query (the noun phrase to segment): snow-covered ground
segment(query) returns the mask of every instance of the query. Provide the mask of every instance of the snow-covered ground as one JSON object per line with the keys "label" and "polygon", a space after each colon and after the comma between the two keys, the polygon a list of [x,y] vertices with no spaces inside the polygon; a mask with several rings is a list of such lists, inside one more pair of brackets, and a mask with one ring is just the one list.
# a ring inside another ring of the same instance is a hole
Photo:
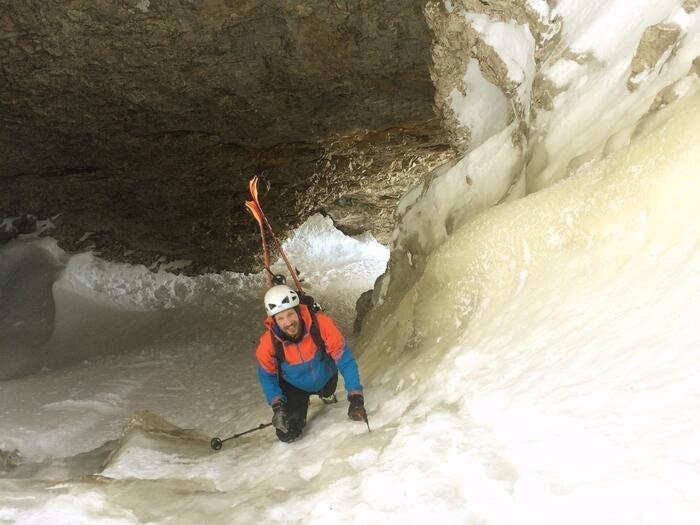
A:
{"label": "snow-covered ground", "polygon": [[[341,523],[636,524],[700,524],[700,381],[700,337],[696,323],[700,290],[700,101],[694,76],[685,78],[700,47],[700,10],[678,0],[589,2],[527,0],[545,25],[562,34],[562,53],[533,69],[534,39],[526,26],[458,12],[502,57],[522,105],[529,104],[535,73],[545,76],[556,89],[551,108],[532,115],[530,144],[516,146],[511,139],[518,122],[507,123],[507,101],[471,61],[463,79],[470,86],[468,98],[452,92],[451,104],[460,122],[471,129],[475,148],[408,194],[399,205],[396,243],[405,264],[382,283],[381,306],[359,339],[351,336],[355,301],[384,269],[389,253],[369,237],[347,239],[321,217],[312,217],[287,244],[288,254],[302,271],[306,286],[343,328],[359,358],[372,432],[346,418],[346,402],[326,407],[314,398],[304,439],[288,445],[278,442],[269,427],[226,443],[219,453],[208,447],[211,436],[225,437],[269,421],[270,413],[257,384],[253,351],[261,329],[264,276],[226,273],[193,278],[102,261],[89,253],[67,256],[49,239],[23,239],[0,250],[0,523],[41,524]],[[650,69],[630,80],[630,63],[646,26],[664,23],[679,27],[679,42]],[[662,87],[682,101],[636,126]],[[544,189],[517,201],[527,187]],[[450,14],[463,8],[444,2]]]}
{"label": "snow-covered ground", "polygon": [[[28,240],[11,243],[0,251],[0,266],[3,270],[2,351],[5,363],[15,359],[17,340],[32,360],[22,359],[25,369],[13,367],[15,374],[34,372],[0,382],[0,472],[0,512],[0,523],[111,523],[111,515],[133,517],[130,504],[118,511],[103,510],[105,494],[80,490],[80,476],[96,474],[118,479],[194,478],[204,474],[203,480],[224,475],[216,484],[236,484],[255,474],[256,468],[241,472],[241,450],[261,440],[269,446],[278,443],[270,428],[227,445],[216,455],[209,446],[210,437],[231,435],[270,420],[270,411],[258,386],[254,350],[262,330],[264,275],[218,274],[193,278],[105,262],[87,253],[70,257],[56,248],[54,240]],[[330,220],[317,215],[308,220],[284,246],[301,273],[306,289],[324,306],[351,340],[356,300],[385,268],[389,252],[369,235],[350,239],[334,229]],[[173,516],[176,523],[230,523],[226,512],[206,521],[198,505],[192,518]],[[202,470],[193,464],[189,473],[173,472],[189,453],[213,465]],[[183,443],[180,431],[167,438],[170,427],[161,417],[183,429],[193,429]],[[255,465],[260,459],[253,448],[245,460]],[[149,428],[146,437],[134,435],[132,427]],[[223,496],[224,509],[234,502]],[[283,265],[278,262],[272,270],[283,271]],[[194,447],[187,439],[194,436]]]}
{"label": "snow-covered ground", "polygon": [[[696,322],[700,308],[700,182],[695,171],[700,162],[700,98],[692,94],[673,110],[673,118],[654,122],[629,146],[545,191],[490,209],[459,229],[429,258],[424,273],[384,319],[373,319],[357,346],[372,431],[346,418],[346,403],[325,407],[315,398],[304,438],[290,445],[278,442],[269,428],[226,443],[219,453],[209,449],[210,436],[225,436],[268,422],[270,414],[256,383],[253,349],[260,329],[263,276],[220,275],[191,278],[104,263],[84,253],[64,261],[47,240],[33,245],[64,266],[53,287],[82,297],[72,306],[102,304],[102,326],[109,326],[110,308],[120,325],[124,311],[157,314],[149,326],[150,339],[130,346],[128,325],[119,332],[125,348],[103,356],[74,339],[78,360],[0,383],[0,450],[20,452],[0,483],[0,521],[11,523],[426,523],[661,523],[692,524],[700,521],[700,452],[696,446],[700,437],[700,339]],[[288,244],[290,255],[304,272],[310,289],[349,334],[354,300],[384,268],[388,253],[370,238],[346,239],[327,220],[314,216]],[[42,276],[25,274],[26,285]]]}
{"label": "snow-covered ground", "polygon": [[[48,457],[69,456],[95,448],[116,437],[126,418],[141,409],[151,409],[181,425],[199,427],[211,432],[229,429],[235,431],[248,422],[268,419],[267,408],[259,406],[262,399],[256,381],[254,349],[262,329],[264,275],[214,274],[194,278],[165,272],[153,273],[142,267],[107,263],[88,253],[67,257],[50,239],[11,243],[0,252],[0,267],[15,270],[3,289],[2,352],[5,363],[16,361],[15,353],[30,355],[21,361],[33,375],[21,376],[22,368],[13,367],[20,377],[0,384],[3,417],[0,421],[0,450],[18,450],[24,458],[41,461]],[[357,296],[372,286],[373,281],[384,269],[389,253],[370,236],[351,239],[334,229],[330,220],[315,215],[285,245],[308,285],[307,290],[322,304],[328,302],[328,310],[351,338]],[[272,270],[281,271],[284,265],[277,263]],[[55,279],[47,285],[45,276]],[[43,286],[30,286],[40,280]],[[42,338],[30,337],[40,332]]]}

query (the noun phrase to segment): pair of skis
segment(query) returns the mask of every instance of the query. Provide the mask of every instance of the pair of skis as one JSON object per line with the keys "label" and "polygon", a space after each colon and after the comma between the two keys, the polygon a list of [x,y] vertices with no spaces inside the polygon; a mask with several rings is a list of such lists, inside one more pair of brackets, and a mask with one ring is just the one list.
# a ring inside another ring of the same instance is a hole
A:
{"label": "pair of skis", "polygon": [[285,263],[299,293],[304,294],[299,277],[295,269],[291,264],[286,255],[279,240],[276,236],[270,224],[265,215],[259,202],[257,185],[259,177],[255,176],[249,182],[249,189],[252,200],[246,201],[245,206],[258,223],[261,237],[263,253],[263,264],[267,272],[267,279],[268,287],[272,287],[274,274],[270,271],[270,256],[266,233],[271,237],[277,249]]}

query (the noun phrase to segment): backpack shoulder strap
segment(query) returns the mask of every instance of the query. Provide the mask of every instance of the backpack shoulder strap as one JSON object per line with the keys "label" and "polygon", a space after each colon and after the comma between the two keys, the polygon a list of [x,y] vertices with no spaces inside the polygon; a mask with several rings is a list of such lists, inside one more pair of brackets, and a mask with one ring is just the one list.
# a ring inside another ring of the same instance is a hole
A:
{"label": "backpack shoulder strap", "polygon": [[281,377],[281,366],[285,361],[283,344],[272,332],[270,329],[270,335],[272,342],[274,350],[274,356],[277,363],[277,367],[278,377],[282,378]]}
{"label": "backpack shoulder strap", "polygon": [[328,355],[325,342],[322,337],[320,331],[316,315],[313,309],[309,309],[311,316],[312,320],[310,330],[309,330],[313,340],[321,354],[321,359],[325,359]]}

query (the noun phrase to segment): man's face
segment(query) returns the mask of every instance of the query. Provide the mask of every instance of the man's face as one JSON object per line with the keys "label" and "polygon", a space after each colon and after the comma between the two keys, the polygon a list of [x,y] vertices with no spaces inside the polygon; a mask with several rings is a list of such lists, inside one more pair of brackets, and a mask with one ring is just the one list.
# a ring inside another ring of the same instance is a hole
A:
{"label": "man's face", "polygon": [[288,337],[295,339],[300,335],[300,319],[295,309],[292,308],[274,315],[274,319],[277,324]]}

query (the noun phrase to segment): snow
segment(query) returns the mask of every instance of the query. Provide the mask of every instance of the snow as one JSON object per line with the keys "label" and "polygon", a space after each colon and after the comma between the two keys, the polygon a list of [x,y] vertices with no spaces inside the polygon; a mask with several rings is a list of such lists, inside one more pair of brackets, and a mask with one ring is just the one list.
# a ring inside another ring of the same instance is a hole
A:
{"label": "snow", "polygon": [[[483,76],[478,61],[474,58],[470,58],[466,69],[459,85],[454,86],[447,98],[447,102],[460,126],[469,129],[470,137],[469,150],[476,149],[489,138],[503,131],[508,126],[511,113],[515,111],[513,101],[508,99],[499,87],[491,83]],[[469,12],[461,9],[457,13],[465,26],[470,26],[479,33],[484,42],[493,49],[506,67],[508,80],[515,85],[519,106],[525,114],[529,113],[532,85],[535,78],[535,41],[527,24],[518,24],[514,21],[505,22],[491,19],[486,14]],[[456,8],[452,3],[446,2],[445,6],[448,13],[454,12]]]}
{"label": "snow", "polygon": [[[591,2],[558,1],[554,13],[562,18],[565,44],[600,61],[560,59],[545,65],[543,72],[560,89],[551,112],[540,112],[530,167],[531,185],[547,188],[523,198],[523,151],[511,142],[515,123],[498,131],[495,122],[484,123],[483,143],[412,190],[399,204],[396,245],[405,251],[410,279],[395,273],[381,280],[380,307],[359,338],[351,336],[355,300],[387,266],[388,251],[369,236],[346,238],[326,219],[315,215],[285,244],[291,259],[301,269],[305,287],[324,305],[348,337],[360,364],[371,428],[347,420],[345,399],[327,407],[314,397],[303,439],[291,444],[280,443],[269,428],[226,442],[220,452],[211,451],[208,439],[254,428],[271,418],[256,379],[253,350],[262,327],[264,275],[208,274],[196,278],[103,261],[89,253],[68,256],[52,240],[23,237],[0,248],[0,355],[3,364],[0,399],[0,521],[20,524],[253,523],[328,523],[647,524],[700,522],[700,430],[700,340],[697,325],[700,284],[700,183],[695,172],[700,160],[700,101],[696,79],[684,78],[700,46],[700,10],[686,15],[676,2]],[[634,94],[626,89],[630,61],[645,25],[672,19],[685,31],[677,52],[643,78]],[[505,60],[513,79],[528,79],[527,37],[516,24],[494,23],[481,15],[470,19]],[[670,85],[684,99],[639,123],[659,89]],[[529,5],[546,16],[545,2],[530,0]],[[508,51],[507,37],[527,45]],[[4,459],[18,449],[20,465]],[[472,87],[481,73],[470,64]],[[618,29],[623,18],[631,34]],[[500,119],[497,111],[483,118]]]}
{"label": "snow", "polygon": [[[460,435],[492,471],[478,475],[503,484],[496,498],[477,495],[473,504],[479,518],[488,523],[696,523],[700,502],[691,491],[699,476],[698,453],[689,446],[697,437],[696,409],[700,391],[695,379],[700,369],[695,321],[698,311],[693,301],[700,286],[700,263],[697,201],[700,189],[693,166],[700,158],[700,101],[696,95],[691,105],[680,106],[674,124],[665,125],[616,156],[548,190],[485,212],[452,236],[432,256],[421,279],[395,309],[399,318],[370,342],[380,348],[387,338],[403,341],[407,329],[420,340],[409,351],[398,349],[389,359],[401,367],[383,372],[389,384],[411,371],[421,373],[420,391],[409,397],[421,400],[407,412],[391,407],[419,428],[443,412],[459,425],[450,435]],[[454,312],[461,298],[477,297],[478,307],[455,315],[461,322],[453,325],[443,306]],[[426,363],[408,355],[439,355],[437,367],[425,370]],[[444,445],[440,457],[440,482],[449,476]],[[469,495],[482,486],[460,470]]]}
{"label": "snow", "polygon": [[536,12],[538,13],[540,22],[547,23],[550,17],[550,9],[546,1],[547,0],[527,0],[527,4]]}
{"label": "snow", "polygon": [[150,0],[140,0],[136,5],[137,8],[143,13],[147,13],[149,9],[150,5]]}
{"label": "snow", "polygon": [[579,73],[582,65],[572,60],[560,59],[551,66],[548,70],[548,77],[557,88],[564,88],[571,84],[575,80],[579,77]]}
{"label": "snow", "polygon": [[510,79],[516,84],[520,84],[527,79],[532,80],[534,73],[534,56],[535,42],[526,23],[521,25],[490,20],[487,14],[464,13],[465,17],[470,23],[484,38],[486,43],[494,48],[507,66]]}
{"label": "snow", "polygon": [[475,59],[471,59],[463,79],[468,89],[465,95],[455,88],[451,94],[451,107],[460,124],[471,129],[470,147],[475,148],[481,145],[485,140],[506,127],[508,112],[510,106],[507,99],[499,89],[484,78],[479,68],[479,62]]}
{"label": "snow", "polygon": [[[213,277],[185,278],[190,294],[156,304],[144,290],[176,278],[163,272],[147,279],[141,268],[110,264],[80,255],[69,258],[58,281],[74,282],[85,273],[78,289],[95,300],[149,304],[139,313],[187,311],[188,315],[158,330],[155,339],[134,350],[92,357],[86,347],[85,361],[0,383],[0,450],[19,449],[24,462],[0,482],[0,517],[13,523],[229,523],[233,522],[336,523],[543,523],[697,523],[700,516],[698,404],[700,397],[696,297],[700,291],[700,185],[694,170],[700,159],[700,98],[692,88],[681,104],[662,113],[648,132],[616,152],[545,191],[486,210],[453,232],[426,261],[424,272],[390,314],[369,324],[366,335],[352,343],[358,352],[372,431],[347,419],[345,401],[327,407],[314,397],[304,438],[292,444],[279,443],[268,428],[225,443],[218,453],[208,448],[210,435],[225,437],[268,421],[270,414],[257,385],[252,352],[260,328],[262,276],[222,276],[224,284],[207,303],[196,283]],[[291,258],[309,270],[308,282],[332,310],[368,286],[386,262],[386,250],[367,237],[351,240],[333,229],[327,219],[313,217],[287,244]],[[346,334],[353,317],[342,306],[338,320]],[[124,293],[117,277],[145,281]],[[145,409],[158,416],[136,415]]]}
{"label": "snow", "polygon": [[[28,334],[15,330],[0,340],[5,362],[18,354],[17,340],[26,342],[22,350],[34,359],[32,370],[42,372],[0,384],[0,396],[4,399],[0,428],[14,427],[0,438],[0,450],[18,449],[22,455],[35,461],[87,451],[115,437],[127,417],[155,401],[161,415],[180,413],[181,396],[190,393],[189,383],[199,375],[204,382],[193,395],[198,399],[183,416],[195,425],[203,413],[211,413],[211,424],[220,427],[221,408],[231,404],[231,395],[257,405],[260,395],[254,383],[255,371],[252,354],[264,313],[259,302],[264,290],[264,276],[229,273],[204,275],[196,278],[164,272],[150,273],[145,267],[106,262],[88,253],[66,257],[52,240],[12,242],[0,252],[0,282],[7,315],[24,316]],[[300,269],[312,269],[306,274],[314,283],[308,288],[322,304],[331,291],[339,296],[327,307],[344,331],[350,334],[354,316],[354,302],[385,268],[388,251],[370,236],[351,239],[333,228],[330,219],[314,216],[286,244],[286,251]],[[23,295],[8,294],[8,283],[38,281],[38,276],[55,280],[34,288],[22,286]],[[235,341],[245,341],[239,349],[242,363],[230,363],[231,348]],[[44,336],[37,340],[37,323],[30,317],[40,313]],[[35,274],[7,275],[12,268],[34,269]],[[43,313],[37,305],[54,304]],[[277,262],[272,268],[281,272],[283,265]],[[76,374],[82,378],[79,382],[70,381]],[[205,384],[208,379],[220,388]],[[248,388],[235,387],[238,381]]]}
{"label": "snow", "polygon": [[[590,0],[584,7],[577,0],[559,0],[554,8],[555,13],[563,18],[563,34],[572,51],[576,53],[592,52],[598,60],[609,63],[631,58],[645,29],[665,20],[682,8],[676,0],[638,0],[632,4],[623,0]],[[624,20],[624,31],[620,26],[620,20]]]}
{"label": "snow", "polygon": [[509,23],[491,20],[486,14],[464,13],[465,18],[482,36],[487,44],[494,48],[507,67],[509,77],[518,87],[519,98],[524,107],[529,107],[530,99],[530,93],[535,74],[535,61],[534,57],[535,43],[529,28],[526,24]]}
{"label": "snow", "polygon": [[[680,3],[674,0],[657,1],[649,0],[632,4],[622,1],[596,1],[584,3],[568,0],[558,2],[554,11],[562,20],[562,36],[569,50],[579,55],[574,66],[570,57],[553,55],[539,71],[558,87],[567,89],[555,95],[553,111],[539,111],[534,125],[539,131],[532,136],[537,137],[528,172],[528,191],[536,191],[548,186],[566,176],[582,163],[601,156],[610,137],[634,125],[648,110],[659,91],[687,76],[692,62],[700,53],[700,10],[687,14]],[[633,80],[637,85],[635,92],[630,92],[627,86],[631,71],[631,63],[644,30],[648,27],[660,23],[675,23],[681,27],[682,32],[677,49],[672,53],[666,53],[656,66],[655,71],[637,75]]]}
{"label": "snow", "polygon": [[[523,196],[521,150],[510,139],[517,125],[512,124],[460,159],[440,167],[421,183],[403,196],[398,205],[396,213],[399,223],[394,232],[393,247],[405,250],[411,267],[419,267],[430,252],[438,246],[457,228],[485,209],[501,201]],[[383,280],[380,300],[389,289],[389,283]]]}

